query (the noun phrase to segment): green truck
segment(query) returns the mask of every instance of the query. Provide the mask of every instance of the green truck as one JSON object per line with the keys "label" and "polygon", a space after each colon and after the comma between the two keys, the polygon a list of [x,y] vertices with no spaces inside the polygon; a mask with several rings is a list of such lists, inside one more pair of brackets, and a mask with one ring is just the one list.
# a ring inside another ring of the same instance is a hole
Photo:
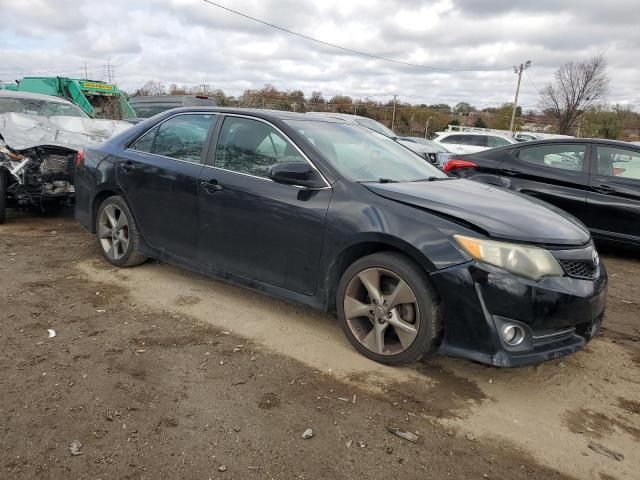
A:
{"label": "green truck", "polygon": [[82,108],[90,117],[119,120],[136,117],[136,115],[126,96],[117,86],[100,81],[81,79],[75,79],[63,77],[24,77],[15,84],[0,86],[1,89],[37,93],[65,98]]}

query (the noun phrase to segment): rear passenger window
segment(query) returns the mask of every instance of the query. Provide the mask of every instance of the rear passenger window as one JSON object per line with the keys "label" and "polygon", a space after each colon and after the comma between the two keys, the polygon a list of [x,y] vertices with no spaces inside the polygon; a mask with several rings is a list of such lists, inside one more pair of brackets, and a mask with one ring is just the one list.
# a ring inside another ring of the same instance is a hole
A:
{"label": "rear passenger window", "polygon": [[220,134],[215,159],[215,166],[226,170],[260,177],[267,178],[271,166],[282,163],[296,161],[306,161],[293,145],[272,127],[263,122],[246,118],[236,117],[227,117],[224,121]]}
{"label": "rear passenger window", "polygon": [[217,115],[203,114],[186,114],[173,117],[150,130],[141,137],[132,145],[132,149],[139,151],[195,163],[203,163],[202,153],[204,144],[210,127]]}
{"label": "rear passenger window", "polygon": [[466,135],[461,143],[465,145],[478,146],[483,147],[487,147],[488,141],[487,136],[483,135]]}
{"label": "rear passenger window", "polygon": [[517,156],[522,161],[539,166],[579,172],[583,170],[584,160],[586,149],[586,144],[552,144],[548,145],[539,145],[521,148],[518,152]]}
{"label": "rear passenger window", "polygon": [[500,137],[490,136],[488,138],[488,146],[492,148],[500,147],[503,146],[510,145],[510,142],[505,139]]}
{"label": "rear passenger window", "polygon": [[640,180],[640,152],[623,148],[611,147],[599,145],[597,147],[597,173],[601,175]]}
{"label": "rear passenger window", "polygon": [[450,135],[440,140],[441,143],[448,144],[455,144],[466,143],[462,140],[465,138],[461,135]]}

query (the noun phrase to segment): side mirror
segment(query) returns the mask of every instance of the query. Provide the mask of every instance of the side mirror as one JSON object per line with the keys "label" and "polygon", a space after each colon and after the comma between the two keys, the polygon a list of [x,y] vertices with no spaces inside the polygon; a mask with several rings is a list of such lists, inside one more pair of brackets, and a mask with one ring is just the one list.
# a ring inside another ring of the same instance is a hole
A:
{"label": "side mirror", "polygon": [[325,186],[319,173],[306,162],[294,162],[296,161],[277,164],[272,166],[269,171],[268,177],[275,182],[285,184],[301,186],[309,188],[321,188]]}

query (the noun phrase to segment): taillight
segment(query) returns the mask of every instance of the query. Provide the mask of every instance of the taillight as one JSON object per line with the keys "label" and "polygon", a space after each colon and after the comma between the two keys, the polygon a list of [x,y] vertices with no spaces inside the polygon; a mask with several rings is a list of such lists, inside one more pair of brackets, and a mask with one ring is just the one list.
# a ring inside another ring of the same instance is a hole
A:
{"label": "taillight", "polygon": [[477,167],[477,164],[471,161],[467,160],[451,159],[444,165],[443,170],[445,172],[450,172],[450,171],[464,168],[468,168]]}
{"label": "taillight", "polygon": [[85,156],[85,152],[81,150],[77,152],[76,157],[75,163],[75,167],[78,168],[83,165],[84,160]]}

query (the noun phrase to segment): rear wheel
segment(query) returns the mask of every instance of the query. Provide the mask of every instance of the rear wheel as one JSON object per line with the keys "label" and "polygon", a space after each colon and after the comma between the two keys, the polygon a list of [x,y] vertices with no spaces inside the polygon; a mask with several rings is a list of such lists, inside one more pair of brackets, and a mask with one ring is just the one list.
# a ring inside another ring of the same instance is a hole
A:
{"label": "rear wheel", "polygon": [[389,365],[398,365],[416,362],[423,357],[436,351],[441,327],[439,305],[435,291],[422,271],[409,259],[403,255],[391,252],[384,252],[367,256],[354,262],[345,272],[339,284],[337,294],[337,309],[339,321],[347,337],[357,350],[372,360]]}
{"label": "rear wheel", "polygon": [[102,203],[98,210],[96,225],[97,243],[103,255],[111,264],[121,267],[130,267],[138,265],[146,261],[147,257],[139,252],[141,240],[139,230],[128,206],[122,197],[116,195],[108,198]]}
{"label": "rear wheel", "polygon": [[6,198],[7,192],[6,194],[7,184],[7,178],[4,172],[0,168],[0,224],[4,223],[6,219]]}

